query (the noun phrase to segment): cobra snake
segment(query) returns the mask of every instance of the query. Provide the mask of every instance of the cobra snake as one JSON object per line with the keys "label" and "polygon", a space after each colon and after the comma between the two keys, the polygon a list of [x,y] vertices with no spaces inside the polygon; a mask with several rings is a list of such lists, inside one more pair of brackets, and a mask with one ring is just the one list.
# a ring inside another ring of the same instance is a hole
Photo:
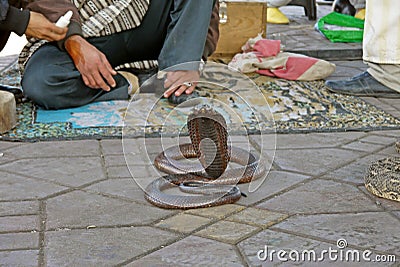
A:
{"label": "cobra snake", "polygon": [[[394,157],[389,157],[375,161],[369,167],[364,179],[365,185],[368,191],[372,193],[377,196],[391,200],[400,201],[400,157]],[[400,141],[395,144],[397,152],[400,153]]]}
{"label": "cobra snake", "polygon": [[[168,174],[152,181],[145,189],[145,199],[154,205],[162,208],[175,209],[184,209],[208,207],[236,202],[242,195],[236,183],[246,183],[259,178],[266,173],[266,168],[259,164],[259,158],[252,153],[240,148],[228,145],[228,137],[226,121],[222,115],[209,106],[204,105],[196,109],[188,116],[187,123],[191,143],[183,144],[171,147],[161,152],[154,160],[155,167]],[[191,194],[170,194],[163,191],[177,186],[183,191]],[[239,167],[227,168],[230,161],[240,165]],[[201,162],[188,161],[192,158],[196,158]]]}

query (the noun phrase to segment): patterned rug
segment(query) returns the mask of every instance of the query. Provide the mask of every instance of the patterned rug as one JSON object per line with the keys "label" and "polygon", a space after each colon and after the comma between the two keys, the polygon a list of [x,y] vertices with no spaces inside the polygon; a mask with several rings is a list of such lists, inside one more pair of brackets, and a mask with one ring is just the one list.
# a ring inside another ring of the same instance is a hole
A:
{"label": "patterned rug", "polygon": [[[201,96],[195,104],[203,103],[211,105],[224,115],[227,122],[230,134],[287,133],[293,133],[347,131],[364,131],[394,129],[400,129],[400,120],[368,103],[356,97],[333,94],[327,91],[323,81],[305,82],[278,80],[255,74],[247,77],[228,69],[225,65],[209,64],[203,74],[197,90]],[[122,135],[132,137],[155,136],[175,136],[179,134],[188,134],[185,126],[187,117],[193,107],[171,105],[167,100],[148,93],[139,93],[134,96],[133,101],[114,101],[94,103],[83,107],[56,111],[41,110],[28,101],[23,101],[16,106],[19,120],[16,128],[11,131],[0,136],[0,140],[24,141],[121,138]],[[11,85],[19,85],[20,78],[18,72],[14,66],[1,73],[1,82]]]}

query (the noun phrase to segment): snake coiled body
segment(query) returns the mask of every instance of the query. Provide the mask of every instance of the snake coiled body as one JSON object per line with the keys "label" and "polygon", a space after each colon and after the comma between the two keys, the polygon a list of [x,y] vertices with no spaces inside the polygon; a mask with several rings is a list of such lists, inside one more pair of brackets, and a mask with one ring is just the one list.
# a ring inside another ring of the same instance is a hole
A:
{"label": "snake coiled body", "polygon": [[[251,153],[241,148],[228,146],[226,123],[222,115],[211,108],[203,106],[192,113],[188,118],[188,129],[191,143],[171,147],[160,153],[154,160],[155,167],[169,175],[157,178],[145,188],[145,198],[151,203],[159,207],[185,209],[215,206],[235,202],[241,197],[241,193],[236,184],[249,182],[264,175],[266,171],[259,163],[259,159]],[[170,194],[163,191],[178,186],[187,185],[185,190],[195,194],[187,195]],[[237,163],[240,167],[227,168],[230,162]],[[191,158],[198,158],[200,163],[186,160]]]}
{"label": "snake coiled body", "polygon": [[[400,157],[386,157],[388,158],[381,159],[374,162],[370,165],[365,176],[364,180],[367,190],[377,196],[391,200],[400,201]],[[400,142],[396,142],[396,149],[400,154]]]}

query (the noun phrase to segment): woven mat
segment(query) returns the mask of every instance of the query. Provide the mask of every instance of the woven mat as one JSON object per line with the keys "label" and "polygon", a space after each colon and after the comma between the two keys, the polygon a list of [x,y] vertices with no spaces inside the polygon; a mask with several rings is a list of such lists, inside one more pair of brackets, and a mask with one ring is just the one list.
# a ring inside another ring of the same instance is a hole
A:
{"label": "woven mat", "polygon": [[[202,96],[201,100],[206,103],[210,103],[225,117],[231,134],[288,133],[362,131],[400,129],[400,120],[370,104],[356,97],[333,94],[327,91],[323,81],[305,82],[279,80],[253,74],[244,80],[239,78],[244,76],[237,73],[227,72],[219,67],[211,66],[205,71],[203,80],[207,82],[199,84],[198,92]],[[187,115],[192,111],[190,107],[177,108],[164,99],[157,98],[154,94],[145,94],[141,93],[134,96],[134,101],[114,101],[94,103],[80,108],[57,111],[50,111],[38,110],[31,102],[27,101],[17,104],[18,124],[16,128],[0,137],[2,140],[25,141],[86,139],[119,138],[123,135],[131,137],[156,136],[162,135],[173,136],[187,133],[185,127]],[[11,68],[1,74],[1,80],[11,85],[19,85],[19,73],[15,68]]]}

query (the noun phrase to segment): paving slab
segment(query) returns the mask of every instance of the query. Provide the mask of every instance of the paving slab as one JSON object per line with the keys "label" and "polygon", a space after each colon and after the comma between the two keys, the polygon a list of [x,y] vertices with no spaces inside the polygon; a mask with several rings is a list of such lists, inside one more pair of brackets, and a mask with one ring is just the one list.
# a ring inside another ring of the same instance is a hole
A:
{"label": "paving slab", "polygon": [[[107,167],[107,175],[108,177],[113,179],[116,178],[132,178],[132,176],[128,167],[129,166],[109,166],[111,167]],[[145,167],[144,169],[146,169]]]}
{"label": "paving slab", "polygon": [[[291,234],[269,230],[265,230],[239,243],[238,247],[246,262],[250,266],[361,266],[376,266],[376,263],[366,262],[362,257],[363,250],[348,249],[339,249],[337,245]],[[359,255],[360,260],[357,260],[357,256],[353,256],[346,251],[354,251],[355,255]],[[337,252],[329,254],[322,251],[329,251],[329,249]],[[382,266],[390,266],[394,263],[382,264]],[[344,252],[341,255],[339,251]],[[370,257],[374,258],[375,254]]]}
{"label": "paving slab", "polygon": [[190,236],[175,243],[150,254],[127,265],[130,267],[139,266],[137,267],[146,266],[162,267],[167,266],[173,267],[178,266],[230,266],[234,267],[239,266],[243,266],[241,259],[233,246],[208,239],[195,236]]}
{"label": "paving slab", "polygon": [[355,160],[360,157],[364,155],[364,153],[333,148],[324,149],[324,148],[319,149],[315,148],[316,149],[286,150],[277,150],[275,158],[275,163],[283,170],[287,170],[301,172],[307,174],[314,175],[318,175],[322,174],[327,171],[334,169],[340,166]]}
{"label": "paving slab", "polygon": [[37,232],[27,232],[23,233],[14,233],[0,234],[0,250],[10,250],[31,249],[38,249],[39,247],[39,233]]}
{"label": "paving slab", "polygon": [[298,216],[294,216],[274,226],[274,227],[295,233],[300,233],[315,238],[319,238],[336,242],[339,238],[344,238],[350,246],[353,245],[368,249],[398,254],[400,250],[400,234],[398,230],[399,221],[390,214],[386,212],[365,212],[361,213],[341,214],[325,214]]}
{"label": "paving slab", "polygon": [[47,229],[70,228],[74,227],[85,228],[93,225],[97,227],[101,226],[136,225],[148,224],[159,220],[175,212],[172,210],[163,210],[150,206],[107,197],[90,193],[79,191],[76,191],[47,200]]}
{"label": "paving slab", "polygon": [[230,215],[245,209],[245,207],[240,205],[232,204],[228,204],[226,205],[218,206],[207,208],[203,208],[188,210],[184,212],[187,213],[210,218],[221,219],[222,219]]}
{"label": "paving slab", "polygon": [[23,159],[7,164],[0,166],[0,170],[11,170],[17,174],[19,174],[58,183],[58,184],[73,187],[78,187],[88,183],[106,178],[102,165],[101,159],[98,157],[75,157],[69,158],[45,158]]}
{"label": "paving slab", "polygon": [[21,215],[29,215],[38,214],[39,212],[39,203],[36,201],[24,201],[22,202],[0,202],[0,216]]}
{"label": "paving slab", "polygon": [[49,232],[46,236],[45,257],[47,266],[113,266],[150,251],[167,244],[177,239],[178,235],[165,231],[150,227],[128,227],[126,228],[112,228],[102,229],[76,230]]}
{"label": "paving slab", "polygon": [[[43,158],[58,157],[56,158],[65,157],[76,157],[100,156],[99,141],[89,140],[84,141],[69,141],[57,142],[53,141],[47,142],[27,143],[23,143],[17,146],[6,152],[7,155],[11,155],[20,159],[23,158]],[[85,149],[81,149],[84,145]]]}
{"label": "paving slab", "polygon": [[322,178],[334,179],[338,180],[352,183],[360,185],[364,183],[364,177],[366,173],[371,162],[375,161],[379,159],[387,157],[387,155],[381,154],[372,154],[357,160],[347,165],[337,169],[322,176]]}
{"label": "paving slab", "polygon": [[[239,187],[242,192],[247,195],[245,197],[241,197],[237,204],[247,205],[251,205],[265,199],[284,191],[291,187],[304,181],[305,180],[311,177],[303,175],[289,172],[279,171],[270,171],[264,180],[259,187],[250,187],[250,184],[240,184]],[[262,182],[256,180],[255,183]]]}
{"label": "paving slab", "polygon": [[313,133],[305,134],[285,134],[277,136],[277,149],[288,149],[311,148],[322,148],[320,147],[332,148],[336,147],[340,145],[354,141],[365,136],[366,134],[362,132],[358,132],[342,133],[321,133],[317,134]]}
{"label": "paving slab", "polygon": [[37,180],[10,173],[0,171],[0,182],[1,201],[8,201],[12,200],[16,201],[21,200],[31,200],[41,198],[57,193],[64,191],[69,188],[57,185],[49,182]]}
{"label": "paving slab", "polygon": [[[4,153],[5,150],[16,147],[17,145],[18,147],[18,143],[14,143],[10,142],[0,141],[0,153]],[[1,63],[1,59],[0,61]]]}
{"label": "paving slab", "polygon": [[136,202],[140,202],[147,203],[144,197],[144,193],[143,189],[139,187],[133,178],[127,178],[125,179],[115,179],[103,181],[95,184],[89,187],[85,188],[85,191],[90,192],[99,193],[112,196],[119,197],[126,199],[134,200]]}
{"label": "paving slab", "polygon": [[321,213],[336,213],[349,212],[372,211],[380,210],[380,208],[369,198],[356,187],[351,185],[317,179],[317,180],[310,181],[290,191],[271,199],[257,205],[257,207],[292,214],[301,214],[306,213],[310,214]]}
{"label": "paving slab", "polygon": [[387,130],[385,131],[376,131],[369,133],[372,135],[379,135],[390,136],[398,138],[400,137],[400,130]]}
{"label": "paving slab", "polygon": [[249,207],[233,215],[226,218],[227,221],[232,221],[236,222],[250,225],[262,228],[267,228],[281,221],[282,221],[288,217],[288,215],[283,213],[274,212],[263,209]]}
{"label": "paving slab", "polygon": [[377,205],[382,207],[386,210],[393,211],[400,211],[400,202],[398,201],[389,200],[384,198],[378,197],[369,192],[364,185],[360,186],[359,185],[359,189],[372,199]]}
{"label": "paving slab", "polygon": [[389,145],[392,144],[394,145],[394,141],[395,142],[399,139],[394,137],[390,137],[371,135],[369,135],[359,140],[366,143],[377,144]]}
{"label": "paving slab", "polygon": [[38,266],[38,259],[39,251],[35,250],[27,250],[23,251],[6,251],[0,252],[0,265],[3,266],[22,266],[27,267],[34,266]]}
{"label": "paving slab", "polygon": [[13,156],[9,154],[7,150],[0,150],[0,166],[5,164],[8,163],[12,162],[16,160],[16,157]]}
{"label": "paving slab", "polygon": [[195,235],[207,238],[209,238],[224,242],[225,243],[235,244],[247,237],[261,230],[261,228],[254,226],[238,223],[230,221],[226,221],[222,220],[224,221],[219,221],[195,233]]}
{"label": "paving slab", "polygon": [[8,232],[29,231],[39,231],[40,226],[40,221],[39,216],[33,215],[26,215],[24,216],[8,216],[0,217],[0,232]]}
{"label": "paving slab", "polygon": [[173,230],[179,232],[185,233],[189,233],[194,231],[212,222],[214,220],[212,219],[193,215],[184,213],[180,213],[176,215],[175,215],[164,220],[162,220],[156,224],[154,225],[161,228],[163,228]]}
{"label": "paving slab", "polygon": [[373,152],[381,150],[382,148],[386,146],[387,145],[382,144],[378,144],[366,142],[362,139],[360,139],[342,146],[341,148],[349,149],[354,150],[372,153]]}

